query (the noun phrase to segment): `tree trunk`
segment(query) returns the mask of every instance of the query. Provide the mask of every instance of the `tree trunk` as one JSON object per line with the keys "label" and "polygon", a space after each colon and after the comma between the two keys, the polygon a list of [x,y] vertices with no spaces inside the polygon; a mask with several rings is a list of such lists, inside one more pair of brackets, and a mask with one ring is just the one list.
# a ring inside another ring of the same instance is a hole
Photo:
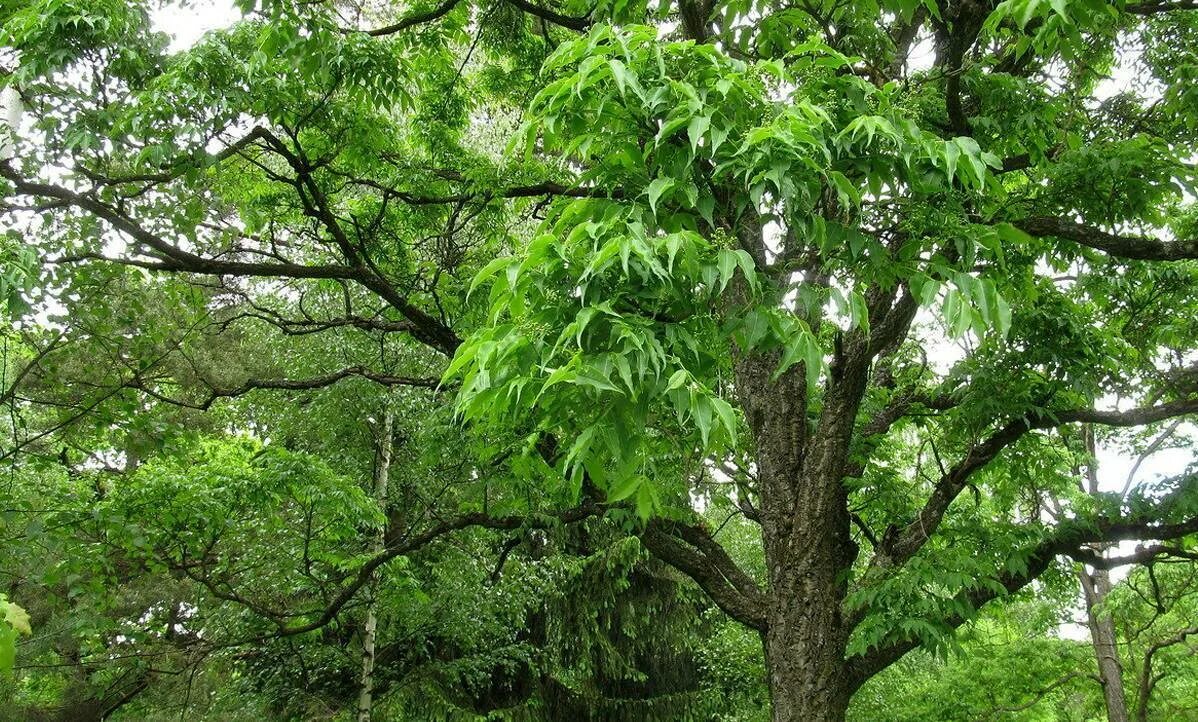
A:
{"label": "tree trunk", "polygon": [[[377,578],[371,582],[368,592],[369,596],[362,636],[362,665],[357,716],[357,722],[370,722],[372,711],[373,676],[375,659],[377,619],[376,610]],[[384,412],[384,418],[378,446],[378,454],[375,471],[375,497],[385,516],[389,474],[392,453],[393,413],[389,405]],[[376,554],[381,552],[385,543],[385,525],[377,531],[372,543],[372,551]]]}
{"label": "tree trunk", "polygon": [[841,606],[846,591],[844,570],[851,562],[845,554],[852,549],[847,523],[839,524],[835,510],[819,498],[825,496],[834,499],[842,488],[839,479],[809,479],[800,490],[800,510],[795,514],[788,545],[774,544],[767,547],[767,562],[771,571],[770,578],[768,627],[764,641],[775,722],[839,722],[844,719],[851,694],[845,661],[847,631],[842,619]]}
{"label": "tree trunk", "polygon": [[[779,602],[770,617],[770,627],[763,637],[771,698],[773,722],[843,722],[852,692],[844,662],[844,641],[838,618],[839,601],[830,606],[824,600],[800,597],[787,604]],[[812,580],[801,585],[810,588],[819,582]]]}
{"label": "tree trunk", "polygon": [[[806,398],[801,365],[771,382],[778,359],[767,353],[737,360],[737,389],[755,440],[761,527],[768,575],[767,630],[762,634],[774,722],[842,722],[853,690],[844,656],[849,631],[842,619],[842,604],[847,591],[847,571],[856,555],[856,545],[851,541],[846,492],[841,479],[843,469],[836,456],[844,445],[845,418],[850,432],[855,408],[846,409],[836,419],[823,418],[819,435],[808,436]],[[828,398],[824,408],[838,399]]]}
{"label": "tree trunk", "polygon": [[1111,615],[1098,609],[1111,590],[1109,571],[1097,568],[1091,574],[1083,568],[1078,572],[1084,595],[1088,621],[1095,655],[1099,670],[1109,722],[1125,722],[1129,721],[1123,682],[1122,667],[1116,642],[1115,626]]}
{"label": "tree trunk", "polygon": [[[1090,574],[1083,565],[1079,570],[1079,578],[1083,592],[1092,643],[1099,671],[1109,722],[1128,722],[1129,718],[1123,684],[1122,667],[1116,642],[1116,633],[1112,616],[1100,609],[1111,589],[1110,575],[1107,569],[1096,569]],[[1094,496],[1099,494],[1097,467],[1097,447],[1093,428],[1088,424],[1083,427],[1083,437],[1088,457],[1083,490]],[[1095,550],[1102,554],[1107,546],[1097,546]]]}

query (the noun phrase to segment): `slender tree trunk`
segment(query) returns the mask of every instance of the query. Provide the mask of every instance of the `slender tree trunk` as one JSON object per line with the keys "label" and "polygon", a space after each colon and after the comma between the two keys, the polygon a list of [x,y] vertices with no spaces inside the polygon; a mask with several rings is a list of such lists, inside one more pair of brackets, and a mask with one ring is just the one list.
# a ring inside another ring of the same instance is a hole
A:
{"label": "slender tree trunk", "polygon": [[1116,642],[1114,622],[1110,614],[1102,611],[1100,606],[1110,592],[1111,586],[1109,571],[1097,568],[1091,574],[1083,568],[1078,572],[1085,600],[1089,628],[1103,690],[1109,722],[1128,722],[1129,718],[1124,690],[1122,666]]}
{"label": "slender tree trunk", "polygon": [[[1093,647],[1099,671],[1109,722],[1128,722],[1129,718],[1123,682],[1123,671],[1116,640],[1114,621],[1111,615],[1100,609],[1111,589],[1109,570],[1096,568],[1091,574],[1083,566],[1079,571],[1079,578],[1084,598]],[[1097,471],[1096,442],[1092,427],[1087,424],[1082,428],[1088,457],[1085,473],[1085,483],[1083,489],[1092,495],[1097,495],[1099,490]],[[1101,546],[1096,548],[1100,553],[1107,547]]]}
{"label": "slender tree trunk", "polygon": [[[362,664],[357,717],[358,722],[370,722],[372,711],[373,678],[375,658],[377,621],[376,610],[377,577],[368,588],[369,600],[367,607],[362,636]],[[385,511],[392,451],[393,421],[393,413],[389,404],[384,412],[384,417],[379,441],[374,478],[375,484],[375,497],[381,510]],[[385,543],[385,524],[376,534],[372,544],[372,549],[376,554],[382,551]]]}

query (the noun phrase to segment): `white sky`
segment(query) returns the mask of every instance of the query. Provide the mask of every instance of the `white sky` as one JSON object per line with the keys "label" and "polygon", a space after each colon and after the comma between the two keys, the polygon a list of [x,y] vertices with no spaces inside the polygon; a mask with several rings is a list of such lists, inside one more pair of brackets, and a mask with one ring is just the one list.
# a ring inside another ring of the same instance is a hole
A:
{"label": "white sky", "polygon": [[173,3],[159,8],[152,12],[151,17],[154,24],[158,29],[172,36],[171,49],[177,51],[192,46],[206,31],[230,25],[242,16],[235,8],[231,0],[192,0],[185,5],[181,3]]}

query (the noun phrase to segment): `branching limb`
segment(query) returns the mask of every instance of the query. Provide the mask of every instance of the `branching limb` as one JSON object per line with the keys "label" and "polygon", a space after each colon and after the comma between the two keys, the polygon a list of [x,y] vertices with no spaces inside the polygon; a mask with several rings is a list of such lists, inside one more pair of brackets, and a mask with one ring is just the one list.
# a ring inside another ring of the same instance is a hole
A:
{"label": "branching limb", "polygon": [[718,543],[700,526],[665,520],[651,520],[641,537],[646,547],[657,557],[694,580],[725,613],[745,625],[762,632],[766,627],[765,598],[756,582],[741,570]]}
{"label": "branching limb", "polygon": [[[1179,523],[1161,523],[1141,518],[1119,518],[1115,519],[1103,519],[1091,524],[1076,523],[1063,526],[1028,551],[1026,566],[1016,571],[1003,571],[987,584],[964,590],[958,594],[959,606],[974,610],[997,598],[1020,590],[1042,575],[1059,555],[1074,556],[1088,545],[1135,539],[1171,540],[1198,533],[1198,517]],[[913,637],[904,637],[849,660],[849,671],[854,690],[871,677],[920,645],[920,639]],[[940,621],[951,628],[959,627],[973,615],[954,614]]]}
{"label": "branching limb", "polygon": [[[12,182],[18,193],[38,197],[56,199],[100,218],[147,249],[156,260],[145,261],[136,259],[101,259],[158,271],[246,277],[317,279],[342,279],[354,281],[378,294],[413,324],[412,337],[449,356],[461,343],[460,338],[445,324],[417,307],[385,280],[364,266],[331,264],[312,265],[284,262],[246,262],[210,258],[184,250],[145,228],[123,212],[90,196],[60,186],[29,181],[20,176],[8,161],[0,162],[0,175]],[[337,228],[336,222],[327,211],[315,209],[319,219]],[[353,251],[343,234],[337,238],[338,244]]]}
{"label": "branching limb", "polygon": [[1034,429],[1053,428],[1068,423],[1089,423],[1123,427],[1138,426],[1191,414],[1198,413],[1198,397],[1123,411],[1081,409],[1043,413],[1035,418],[1027,417],[1010,422],[970,449],[962,459],[941,476],[924,506],[915,519],[904,527],[887,534],[870,566],[881,567],[901,565],[917,553],[935,532],[952,502],[968,484],[970,477],[998,456],[1000,452]]}
{"label": "branching limb", "polygon": [[1152,644],[1146,651],[1141,669],[1138,678],[1138,688],[1136,712],[1136,719],[1140,722],[1148,722],[1148,705],[1156,684],[1164,677],[1164,673],[1153,675],[1153,668],[1154,658],[1157,653],[1166,648],[1185,642],[1188,637],[1198,635],[1198,624],[1181,630],[1172,636]]}
{"label": "branching limb", "polygon": [[207,397],[198,402],[190,402],[168,397],[152,387],[140,376],[133,378],[126,386],[145,392],[159,401],[198,410],[208,410],[217,399],[241,396],[253,390],[265,389],[295,391],[312,390],[328,387],[347,378],[356,377],[364,378],[384,386],[404,386],[434,389],[439,387],[439,378],[395,376],[377,372],[361,366],[352,366],[324,375],[300,379],[249,379],[235,387],[223,388],[211,387]]}
{"label": "branching limb", "polygon": [[469,528],[504,530],[547,528],[576,522],[602,514],[606,507],[589,502],[563,511],[551,513],[495,517],[479,512],[463,514],[444,521],[422,532],[396,539],[382,551],[365,562],[325,608],[314,613],[310,622],[296,625],[280,625],[269,637],[288,637],[316,630],[330,623],[371,579],[377,569],[393,559],[416,551],[453,532]]}
{"label": "branching limb", "polygon": [[461,0],[447,0],[429,11],[407,15],[391,25],[367,31],[368,35],[376,37],[388,36],[422,24],[432,22],[446,15],[460,4]]}
{"label": "branching limb", "polygon": [[1096,227],[1063,218],[1047,216],[1036,216],[1012,223],[1017,227],[1032,236],[1049,236],[1066,239],[1122,259],[1168,261],[1174,261],[1198,258],[1198,239],[1169,241],[1143,236],[1113,234]]}

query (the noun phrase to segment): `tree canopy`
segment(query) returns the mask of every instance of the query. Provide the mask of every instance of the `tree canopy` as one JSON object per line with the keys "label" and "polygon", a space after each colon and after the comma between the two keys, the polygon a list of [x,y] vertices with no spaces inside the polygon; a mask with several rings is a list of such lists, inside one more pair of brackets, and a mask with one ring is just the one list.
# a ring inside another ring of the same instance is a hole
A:
{"label": "tree canopy", "polygon": [[603,0],[238,0],[242,19],[178,51],[152,22],[153,0],[16,0],[0,3],[0,76],[10,108],[1,161],[4,463],[0,668],[16,653],[37,667],[8,682],[31,718],[102,719],[118,713],[300,716],[820,720],[933,718],[893,702],[906,694],[945,695],[934,678],[1010,667],[992,643],[1009,638],[1034,659],[1004,697],[983,687],[953,702],[961,719],[1025,710],[1073,695],[1094,661],[1050,632],[1077,597],[1075,570],[1145,564],[1091,611],[1125,653],[1132,710],[1181,713],[1196,671],[1177,654],[1194,634],[1189,572],[1198,539],[1198,480],[1193,462],[1110,489],[1078,482],[1102,445],[1146,461],[1164,445],[1188,451],[1198,397],[1198,6],[1189,0],[865,0],[614,2]]}

